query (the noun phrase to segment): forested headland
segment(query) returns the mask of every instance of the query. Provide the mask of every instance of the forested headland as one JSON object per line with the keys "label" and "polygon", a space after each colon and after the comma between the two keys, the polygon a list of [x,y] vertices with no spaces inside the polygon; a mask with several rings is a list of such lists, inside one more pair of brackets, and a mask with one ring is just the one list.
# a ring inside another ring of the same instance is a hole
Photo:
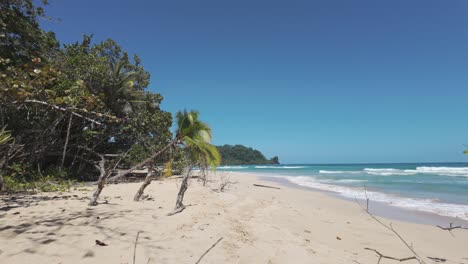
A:
{"label": "forested headland", "polygon": [[255,165],[268,164],[279,164],[279,158],[276,156],[270,159],[268,159],[258,150],[248,147],[241,145],[225,145],[221,146],[216,146],[221,155],[222,159],[222,165],[250,165],[257,164]]}

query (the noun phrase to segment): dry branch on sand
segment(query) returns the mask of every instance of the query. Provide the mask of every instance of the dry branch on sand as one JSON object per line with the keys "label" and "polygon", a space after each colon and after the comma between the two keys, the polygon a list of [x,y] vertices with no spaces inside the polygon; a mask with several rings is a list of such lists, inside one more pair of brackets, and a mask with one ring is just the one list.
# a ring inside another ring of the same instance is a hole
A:
{"label": "dry branch on sand", "polygon": [[282,188],[276,187],[265,185],[257,184],[253,184],[253,186],[258,187],[269,188],[276,189],[280,189]]}
{"label": "dry branch on sand", "polygon": [[[380,252],[374,249],[368,248],[364,249],[373,251],[379,255],[379,260],[378,258],[377,264],[379,264],[382,258],[390,259],[400,261],[400,262],[408,260],[416,260],[421,264],[426,264],[424,261],[409,243],[394,229],[392,224],[391,223],[388,225],[384,223],[375,216],[369,211],[369,199],[367,196],[367,190],[368,189],[364,188],[367,202],[367,206],[364,210],[369,216],[381,225],[396,235],[403,244],[413,253],[413,257],[401,258],[397,258],[381,254]],[[360,205],[359,204],[356,199],[356,201],[360,207]]]}
{"label": "dry branch on sand", "polygon": [[222,237],[218,239],[217,242],[214,243],[210,248],[205,251],[195,264],[201,263],[200,262],[206,254],[216,246],[223,238],[224,237]]}
{"label": "dry branch on sand", "polygon": [[374,249],[370,248],[364,248],[365,250],[369,250],[375,252],[379,257],[377,263],[381,263],[380,262],[383,258],[388,259],[395,260],[401,262],[412,260],[417,260],[417,258],[415,256],[403,258],[397,258],[385,255]]}

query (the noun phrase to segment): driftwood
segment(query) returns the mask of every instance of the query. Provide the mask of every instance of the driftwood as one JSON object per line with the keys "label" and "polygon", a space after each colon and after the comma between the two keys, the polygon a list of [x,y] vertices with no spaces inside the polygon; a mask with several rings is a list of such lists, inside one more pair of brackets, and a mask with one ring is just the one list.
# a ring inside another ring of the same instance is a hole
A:
{"label": "driftwood", "polygon": [[403,258],[397,258],[389,256],[387,256],[374,249],[370,248],[364,248],[365,250],[369,250],[375,252],[379,257],[377,264],[379,264],[382,258],[394,260],[401,262],[412,260],[418,260],[415,256]]}
{"label": "driftwood", "polygon": [[432,257],[428,257],[428,259],[434,260],[433,261],[438,263],[442,262],[446,262],[447,260],[443,258]]}
{"label": "driftwood", "polygon": [[451,223],[450,222],[449,227],[443,227],[439,225],[437,225],[437,227],[443,230],[450,231],[454,229],[467,229],[468,231],[468,228],[467,227],[459,226],[453,226],[453,223]]}
{"label": "driftwood", "polygon": [[437,227],[443,230],[445,230],[449,232],[454,238],[455,236],[452,232],[452,230],[457,229],[464,229],[468,230],[468,228],[467,227],[459,226],[453,226],[453,223],[451,223],[450,222],[449,227],[443,227],[439,225],[437,225]]}
{"label": "driftwood", "polygon": [[275,187],[266,185],[257,184],[253,184],[253,186],[266,188],[279,189],[281,189],[279,187]]}
{"label": "driftwood", "polygon": [[195,264],[201,263],[200,262],[207,253],[209,253],[209,251],[213,249],[223,238],[224,237],[222,237],[218,239],[210,248],[205,251]]}
{"label": "driftwood", "polygon": [[105,243],[98,240],[95,240],[96,245],[103,246],[107,246],[109,245]]}

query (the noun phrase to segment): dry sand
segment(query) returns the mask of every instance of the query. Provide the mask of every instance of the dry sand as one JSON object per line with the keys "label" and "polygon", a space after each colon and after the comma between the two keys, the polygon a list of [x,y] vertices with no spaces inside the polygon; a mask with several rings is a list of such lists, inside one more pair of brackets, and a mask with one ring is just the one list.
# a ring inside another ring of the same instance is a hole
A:
{"label": "dry sand", "polygon": [[[237,182],[224,192],[213,191],[219,184],[219,176],[227,173],[209,176],[213,180],[206,188],[193,179],[185,197],[186,210],[174,216],[166,216],[173,208],[180,179],[169,179],[152,183],[145,192],[151,199],[138,202],[131,201],[140,183],[130,183],[106,186],[100,200],[109,202],[95,207],[87,207],[87,200],[93,188],[80,188],[71,192],[18,197],[14,200],[7,196],[0,196],[0,263],[132,263],[136,234],[140,232],[136,253],[136,263],[195,263],[206,250],[222,236],[223,240],[207,254],[199,263],[377,263],[378,258],[376,253],[363,249],[369,247],[398,258],[408,257],[413,255],[395,235],[372,219],[355,202],[338,199],[323,193],[286,187],[277,183],[262,181],[254,175],[229,173],[231,180]],[[394,227],[428,263],[436,263],[426,257],[434,257],[447,259],[445,263],[468,263],[468,230],[453,230],[453,235],[434,226],[410,223],[380,218],[386,223],[392,222]],[[279,186],[281,190],[255,187],[253,183]],[[94,243],[96,239],[108,244],[108,246],[99,246]],[[392,260],[384,260],[380,263],[398,263]],[[419,263],[413,260],[403,263]]]}

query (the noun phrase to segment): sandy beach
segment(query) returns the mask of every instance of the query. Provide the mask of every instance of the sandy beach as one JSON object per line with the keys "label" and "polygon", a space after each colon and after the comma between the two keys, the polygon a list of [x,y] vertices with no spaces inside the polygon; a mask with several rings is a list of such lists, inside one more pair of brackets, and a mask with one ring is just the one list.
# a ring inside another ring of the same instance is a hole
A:
{"label": "sandy beach", "polygon": [[[165,215],[173,209],[180,179],[172,178],[154,182],[146,189],[147,199],[135,203],[132,198],[141,183],[125,183],[106,186],[101,197],[101,204],[95,207],[87,207],[88,198],[95,187],[78,187],[70,192],[41,194],[30,196],[0,196],[0,263],[133,263],[136,236],[139,232],[134,263],[196,263],[205,251],[221,238],[220,242],[204,256],[201,263],[377,263],[378,255],[364,248],[371,248],[398,259],[413,256],[397,236],[370,217],[357,203],[336,198],[324,193],[290,187],[274,182],[263,180],[254,175],[236,173],[218,172],[205,187],[197,179],[192,180],[184,201],[187,208],[182,213],[172,216]],[[386,224],[390,223],[427,263],[437,263],[427,257],[445,259],[445,263],[468,263],[468,230],[456,229],[450,233],[434,226],[400,221],[379,217]],[[229,176],[231,181],[236,182],[223,192],[217,192],[220,175]],[[252,184],[263,184],[282,188],[276,189],[256,187]],[[394,260],[382,259],[381,263],[398,263]],[[103,241],[107,246],[96,245],[95,240]],[[419,263],[415,259],[404,263]]]}

